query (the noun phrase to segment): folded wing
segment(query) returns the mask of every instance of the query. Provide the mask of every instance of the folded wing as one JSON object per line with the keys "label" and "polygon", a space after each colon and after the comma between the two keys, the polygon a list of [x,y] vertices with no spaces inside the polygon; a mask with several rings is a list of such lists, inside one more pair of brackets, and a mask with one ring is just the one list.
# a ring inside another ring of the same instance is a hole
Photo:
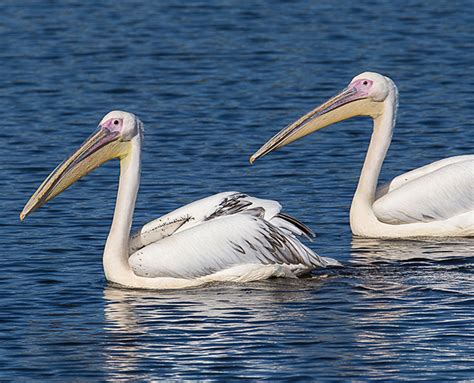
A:
{"label": "folded wing", "polygon": [[378,219],[382,222],[390,224],[403,224],[421,222],[443,221],[459,215],[474,211],[474,156],[467,156],[464,160],[458,161],[439,167],[433,167],[432,171],[426,172],[422,175],[418,175],[404,182],[397,185],[374,202],[373,209]]}
{"label": "folded wing", "polygon": [[275,264],[287,266],[297,274],[307,272],[318,266],[337,265],[336,261],[320,257],[298,240],[297,236],[302,235],[309,237],[315,235],[307,227],[295,219],[280,212],[281,207],[277,202],[250,197],[242,193],[229,192],[219,194],[194,202],[144,226],[132,238],[129,262],[134,272],[139,276],[154,277],[197,278],[242,265],[266,265]]}
{"label": "folded wing", "polygon": [[143,247],[167,237],[218,217],[240,213],[252,209],[259,208],[263,209],[265,219],[270,219],[281,211],[281,206],[278,202],[270,200],[265,200],[251,197],[243,193],[235,192],[222,192],[190,203],[146,224],[131,236],[129,243],[129,255]]}

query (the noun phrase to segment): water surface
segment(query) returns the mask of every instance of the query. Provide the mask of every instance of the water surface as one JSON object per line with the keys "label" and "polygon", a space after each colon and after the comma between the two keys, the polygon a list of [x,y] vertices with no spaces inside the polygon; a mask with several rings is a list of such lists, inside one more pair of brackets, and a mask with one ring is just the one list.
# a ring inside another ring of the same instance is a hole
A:
{"label": "water surface", "polygon": [[[229,379],[349,381],[474,380],[474,241],[465,239],[388,241],[353,239],[349,230],[348,213],[371,131],[370,121],[364,118],[348,121],[315,134],[249,166],[247,157],[282,127],[344,87],[357,74],[368,69],[389,75],[400,88],[400,107],[393,141],[383,168],[381,181],[440,158],[472,152],[474,42],[470,1],[358,4],[348,1],[330,3],[297,1],[293,2],[170,1],[166,2],[4,2],[0,16],[0,108],[3,141],[0,148],[1,256],[0,289],[0,380],[26,381],[193,379]],[[139,225],[195,199],[230,189],[281,201],[286,212],[306,222],[318,235],[311,247],[321,255],[336,258],[345,265],[342,269],[319,271],[304,280],[275,280],[243,285],[212,285],[204,288],[170,292],[127,291],[108,286],[102,274],[101,256],[113,212],[119,164],[112,162],[99,169],[20,224],[18,215],[24,204],[46,175],[91,133],[103,115],[114,108],[134,112],[146,123],[142,181],[134,222]]]}

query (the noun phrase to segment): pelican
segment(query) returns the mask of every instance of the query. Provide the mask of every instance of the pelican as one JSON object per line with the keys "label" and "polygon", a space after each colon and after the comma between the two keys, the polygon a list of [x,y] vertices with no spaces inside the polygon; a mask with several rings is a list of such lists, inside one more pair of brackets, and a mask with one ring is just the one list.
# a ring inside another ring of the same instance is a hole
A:
{"label": "pelican", "polygon": [[474,236],[474,155],[464,155],[443,159],[400,175],[381,187],[377,188],[378,179],[385,156],[390,144],[395,123],[398,103],[398,93],[397,88],[391,79],[377,73],[365,72],[353,78],[349,85],[337,95],[308,113],[278,133],[265,144],[250,158],[250,162],[311,133],[340,121],[356,116],[370,116],[373,120],[373,130],[370,142],[350,211],[350,222],[352,233],[357,236],[379,238]]}
{"label": "pelican", "polygon": [[178,209],[141,227],[136,233],[130,236],[131,226],[140,179],[143,124],[134,114],[121,111],[112,111],[102,119],[96,132],[85,141],[81,147],[55,169],[40,186],[27,203],[20,215],[21,220],[63,191],[79,179],[109,160],[116,158],[120,160],[120,176],[114,216],[103,255],[103,266],[106,279],[115,284],[131,288],[160,289],[192,287],[208,282],[221,281],[245,282],[273,277],[293,277],[310,272],[314,268],[337,264],[337,262],[328,258],[320,257],[298,240],[297,236],[313,237],[312,231],[294,218],[280,212],[281,206],[276,201],[258,199],[239,192],[224,192],[202,199]]}

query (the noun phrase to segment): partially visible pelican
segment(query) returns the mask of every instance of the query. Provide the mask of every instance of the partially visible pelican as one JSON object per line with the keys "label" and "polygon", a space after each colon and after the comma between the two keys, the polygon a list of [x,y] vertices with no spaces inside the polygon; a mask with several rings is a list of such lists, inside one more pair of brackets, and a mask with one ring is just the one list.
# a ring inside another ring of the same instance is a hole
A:
{"label": "partially visible pelican", "polygon": [[250,159],[251,163],[255,160],[298,139],[327,126],[354,116],[370,116],[373,120],[373,131],[372,136],[350,211],[350,223],[353,234],[365,237],[388,237],[393,238],[427,236],[445,237],[450,236],[474,236],[474,155],[466,155],[447,158],[408,172],[377,188],[377,183],[384,158],[390,144],[395,123],[398,103],[398,92],[393,80],[376,73],[366,72],[355,77],[343,91],[320,106],[305,115],[278,133],[259,149]]}
{"label": "partially visible pelican", "polygon": [[187,205],[147,224],[130,237],[131,225],[140,178],[143,125],[135,115],[121,111],[112,111],[103,118],[96,132],[75,152],[50,174],[26,204],[20,215],[21,220],[53,198],[79,179],[110,159],[116,158],[120,159],[120,175],[118,192],[112,224],[103,255],[103,264],[106,280],[126,287],[153,289],[179,288],[195,286],[208,282],[219,281],[245,282],[273,277],[294,277],[308,272],[317,267],[338,263],[333,260],[320,257],[299,241],[296,235],[313,236],[311,230],[295,219],[280,212],[281,205],[274,201],[253,198],[241,193],[233,192],[220,193]]}

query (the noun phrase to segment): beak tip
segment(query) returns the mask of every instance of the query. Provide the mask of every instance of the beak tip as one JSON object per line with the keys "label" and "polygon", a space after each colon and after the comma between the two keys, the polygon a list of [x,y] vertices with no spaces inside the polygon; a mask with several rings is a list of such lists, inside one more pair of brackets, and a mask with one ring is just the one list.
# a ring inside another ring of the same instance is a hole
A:
{"label": "beak tip", "polygon": [[21,212],[19,216],[20,220],[20,221],[24,221],[29,214],[31,213],[31,209],[27,209],[27,206],[25,206]]}
{"label": "beak tip", "polygon": [[250,166],[251,164],[252,166],[255,160],[255,157],[252,155],[249,159]]}

